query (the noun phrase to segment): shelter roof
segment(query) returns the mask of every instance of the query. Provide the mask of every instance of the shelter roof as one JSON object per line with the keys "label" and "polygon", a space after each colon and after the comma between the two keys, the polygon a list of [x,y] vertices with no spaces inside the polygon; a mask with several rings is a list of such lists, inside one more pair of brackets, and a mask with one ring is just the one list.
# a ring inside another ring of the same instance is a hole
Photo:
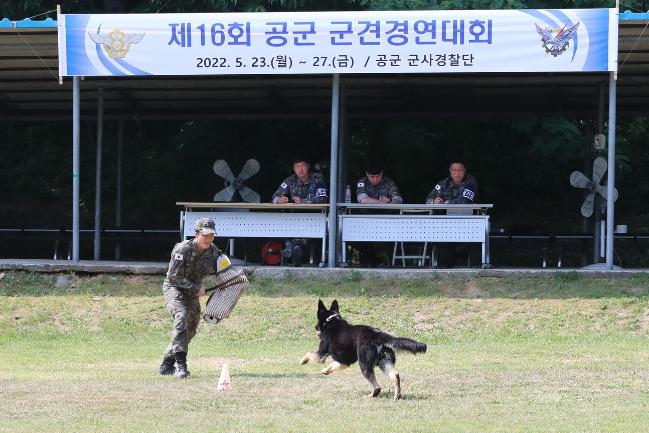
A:
{"label": "shelter roof", "polygon": [[[340,76],[347,114],[353,116],[429,115],[438,117],[467,116],[492,116],[520,114],[560,114],[593,115],[597,112],[600,87],[608,98],[608,74],[597,73],[455,74],[436,74],[352,74]],[[104,88],[105,118],[180,118],[191,119],[240,117],[329,117],[331,108],[331,75],[215,75],[211,76],[179,76],[86,78],[81,83],[81,113],[83,118],[95,117],[98,88]],[[72,86],[70,78],[58,84],[57,23],[49,18],[43,21],[11,21],[6,18],[0,21],[0,117],[13,120],[70,119],[72,112]],[[649,107],[649,13],[633,13],[628,11],[621,14],[619,25],[618,114],[648,113]]]}

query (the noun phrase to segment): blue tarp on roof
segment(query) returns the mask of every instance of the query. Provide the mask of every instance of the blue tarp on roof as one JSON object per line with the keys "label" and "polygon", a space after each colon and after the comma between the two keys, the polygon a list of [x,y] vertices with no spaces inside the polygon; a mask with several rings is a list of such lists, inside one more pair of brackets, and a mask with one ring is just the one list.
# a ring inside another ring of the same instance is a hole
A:
{"label": "blue tarp on roof", "polygon": [[51,18],[48,18],[44,20],[36,20],[26,19],[18,21],[12,21],[7,18],[3,18],[5,19],[0,20],[0,29],[5,28],[57,28],[57,21]]}
{"label": "blue tarp on roof", "polygon": [[619,20],[622,21],[632,21],[649,20],[649,12],[632,12],[628,10],[619,15]]}
{"label": "blue tarp on roof", "polygon": [[[57,28],[57,21],[51,18],[48,18],[44,20],[31,20],[29,18],[17,21],[12,21],[7,18],[3,18],[0,22],[0,29],[5,28]],[[634,21],[649,20],[649,12],[634,12],[627,10],[619,15],[619,21]]]}

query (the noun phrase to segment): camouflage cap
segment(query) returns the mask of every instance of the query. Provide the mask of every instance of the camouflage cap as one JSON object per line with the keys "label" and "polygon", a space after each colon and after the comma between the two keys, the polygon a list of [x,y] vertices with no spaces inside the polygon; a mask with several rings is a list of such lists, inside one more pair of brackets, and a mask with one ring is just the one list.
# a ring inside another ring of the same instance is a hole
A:
{"label": "camouflage cap", "polygon": [[211,219],[207,218],[200,218],[196,220],[195,226],[195,230],[200,232],[203,234],[216,234],[215,226],[215,222]]}

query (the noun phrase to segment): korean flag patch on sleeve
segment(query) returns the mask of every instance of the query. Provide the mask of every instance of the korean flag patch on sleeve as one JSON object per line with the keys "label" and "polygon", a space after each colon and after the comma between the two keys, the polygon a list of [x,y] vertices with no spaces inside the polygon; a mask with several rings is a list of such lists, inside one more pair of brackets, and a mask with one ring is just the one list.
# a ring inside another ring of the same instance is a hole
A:
{"label": "korean flag patch on sleeve", "polygon": [[281,185],[282,188],[286,189],[288,186],[284,181]]}
{"label": "korean flag patch on sleeve", "polygon": [[364,182],[358,182],[357,187],[362,188],[360,187],[364,187]]}
{"label": "korean flag patch on sleeve", "polygon": [[183,254],[177,253],[174,256],[174,260],[178,260],[182,261],[184,257]]}
{"label": "korean flag patch on sleeve", "polygon": [[436,184],[434,188],[436,191],[440,191],[441,190],[441,186],[438,184]]}

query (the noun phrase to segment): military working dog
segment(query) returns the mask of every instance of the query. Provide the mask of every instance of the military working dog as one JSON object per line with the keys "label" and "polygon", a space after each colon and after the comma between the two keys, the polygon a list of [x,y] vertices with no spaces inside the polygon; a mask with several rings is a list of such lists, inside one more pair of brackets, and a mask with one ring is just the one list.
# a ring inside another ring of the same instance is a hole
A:
{"label": "military working dog", "polygon": [[407,338],[393,336],[370,326],[358,325],[351,325],[341,317],[337,300],[333,301],[329,310],[320,299],[318,305],[316,330],[320,340],[318,351],[308,353],[301,359],[301,364],[305,364],[311,361],[323,363],[329,355],[334,360],[320,372],[325,375],[345,369],[358,360],[362,375],[369,381],[373,388],[370,396],[375,397],[379,395],[381,388],[374,373],[374,367],[378,366],[391,380],[394,388],[394,400],[401,399],[401,387],[399,374],[394,367],[396,362],[395,350],[405,350],[414,354],[426,352],[427,345]]}

